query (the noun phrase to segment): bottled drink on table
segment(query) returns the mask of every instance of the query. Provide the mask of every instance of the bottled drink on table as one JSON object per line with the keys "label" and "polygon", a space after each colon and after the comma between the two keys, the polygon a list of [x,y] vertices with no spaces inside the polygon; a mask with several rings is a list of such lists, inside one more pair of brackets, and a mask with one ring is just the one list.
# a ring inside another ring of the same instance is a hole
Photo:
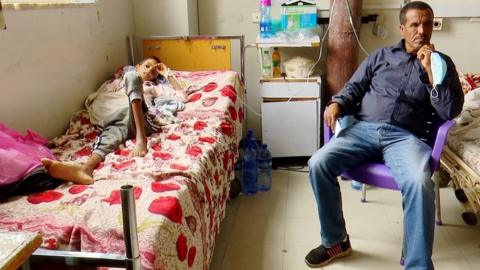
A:
{"label": "bottled drink on table", "polygon": [[263,50],[262,48],[262,76],[266,78],[271,78],[273,74],[272,69],[272,56],[270,51],[268,48],[264,48]]}
{"label": "bottled drink on table", "polygon": [[271,0],[260,0],[260,37],[263,38],[270,38],[273,36],[272,33],[272,22],[270,13],[271,7]]}
{"label": "bottled drink on table", "polygon": [[281,57],[280,52],[278,47],[275,47],[273,52],[272,55],[272,69],[273,77],[281,77]]}

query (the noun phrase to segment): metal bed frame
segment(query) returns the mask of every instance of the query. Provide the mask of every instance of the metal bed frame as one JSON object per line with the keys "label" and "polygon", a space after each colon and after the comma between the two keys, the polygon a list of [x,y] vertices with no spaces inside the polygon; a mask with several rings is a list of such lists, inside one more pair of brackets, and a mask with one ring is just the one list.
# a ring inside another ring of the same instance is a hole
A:
{"label": "metal bed frame", "polygon": [[133,186],[129,185],[125,185],[120,188],[121,198],[124,238],[126,255],[86,252],[50,250],[41,248],[34,252],[30,258],[28,264],[42,263],[46,262],[56,264],[61,264],[69,266],[95,266],[114,267],[125,268],[131,270],[137,270],[141,269],[140,262],[135,205]]}
{"label": "metal bed frame", "polygon": [[465,223],[472,226],[478,223],[477,215],[480,211],[480,195],[478,186],[480,182],[480,175],[471,168],[453,151],[446,145],[441,160],[441,166],[444,171],[448,173],[453,183],[452,187],[454,190],[456,197],[461,204],[464,210],[461,216]]}

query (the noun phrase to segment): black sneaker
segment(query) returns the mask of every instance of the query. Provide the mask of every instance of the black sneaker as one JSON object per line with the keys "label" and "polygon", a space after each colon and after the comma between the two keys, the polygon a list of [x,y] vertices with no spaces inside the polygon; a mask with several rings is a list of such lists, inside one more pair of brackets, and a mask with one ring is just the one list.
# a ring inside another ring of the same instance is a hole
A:
{"label": "black sneaker", "polygon": [[350,254],[352,250],[348,235],[347,235],[347,239],[343,242],[332,247],[328,248],[322,245],[310,251],[305,258],[305,261],[308,266],[313,268],[320,267],[326,265],[336,258],[346,257]]}

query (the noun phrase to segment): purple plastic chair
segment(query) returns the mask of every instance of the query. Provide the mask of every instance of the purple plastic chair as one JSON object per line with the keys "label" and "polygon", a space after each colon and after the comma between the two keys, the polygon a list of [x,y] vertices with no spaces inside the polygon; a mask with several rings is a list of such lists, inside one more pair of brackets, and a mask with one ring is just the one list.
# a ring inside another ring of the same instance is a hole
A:
{"label": "purple plastic chair", "polygon": [[[343,177],[347,179],[353,179],[362,183],[362,196],[361,201],[366,203],[366,190],[365,185],[369,185],[379,187],[396,190],[398,190],[398,187],[388,167],[382,163],[366,163],[342,174]],[[447,137],[449,129],[456,123],[452,120],[441,122],[433,123],[434,127],[438,127],[436,136],[432,136],[427,142],[432,148],[432,152],[430,160],[430,165],[432,173],[438,170],[440,166],[440,159]],[[437,179],[435,179],[436,209],[437,220],[436,225],[442,225],[440,203],[440,199],[439,184]],[[333,134],[331,130],[324,122],[324,142],[328,143]]]}

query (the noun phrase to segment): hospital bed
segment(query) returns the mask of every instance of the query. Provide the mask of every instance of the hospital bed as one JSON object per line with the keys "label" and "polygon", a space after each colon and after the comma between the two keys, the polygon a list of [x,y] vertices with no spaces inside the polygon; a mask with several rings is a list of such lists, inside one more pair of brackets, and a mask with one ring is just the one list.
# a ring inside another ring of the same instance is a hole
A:
{"label": "hospital bed", "polygon": [[[0,204],[0,230],[39,232],[43,238],[42,248],[35,253],[31,260],[48,260],[59,259],[66,265],[90,265],[136,269],[208,269],[228,198],[231,181],[234,177],[234,165],[238,157],[238,145],[241,138],[244,117],[243,104],[244,95],[243,36],[232,37],[196,36],[192,37],[149,37],[142,40],[144,56],[157,55],[171,68],[177,70],[174,75],[187,87],[188,99],[185,110],[178,112],[176,123],[163,126],[161,131],[148,137],[148,154],[143,158],[130,156],[131,141],[126,142],[127,148],[109,154],[94,173],[95,184],[87,186],[63,184],[54,190],[23,196],[16,196]],[[54,145],[53,152],[59,160],[81,162],[86,160],[92,151],[92,144],[99,131],[91,122],[87,111],[83,110],[73,116],[65,134],[51,141]],[[239,41],[241,73],[231,71],[230,40]],[[178,63],[168,55],[183,47],[182,57],[188,54],[192,60],[183,59]],[[131,200],[121,207],[121,197],[126,191]],[[130,47],[131,59],[135,59],[134,45]],[[209,48],[213,51],[205,56],[202,51]],[[161,55],[168,46],[170,51],[165,55]],[[210,66],[219,62],[224,66]],[[136,215],[132,210],[135,201]],[[130,38],[130,45],[137,43]],[[189,67],[181,66],[194,63]]]}
{"label": "hospital bed", "polygon": [[480,210],[480,134],[480,98],[480,88],[480,74],[460,74],[460,79],[464,93],[466,92],[464,109],[459,117],[456,119],[457,123],[451,130],[441,160],[441,169],[449,175],[452,181],[456,197],[462,204],[465,210],[462,216],[464,222],[470,225],[477,225],[477,215]]}

